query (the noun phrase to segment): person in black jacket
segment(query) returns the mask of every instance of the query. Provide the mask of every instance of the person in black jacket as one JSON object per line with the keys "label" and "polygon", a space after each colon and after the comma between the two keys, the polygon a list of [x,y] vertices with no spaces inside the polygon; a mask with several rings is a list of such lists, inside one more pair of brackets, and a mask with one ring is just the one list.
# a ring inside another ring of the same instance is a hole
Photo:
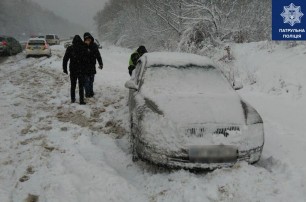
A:
{"label": "person in black jacket", "polygon": [[69,69],[70,73],[71,87],[71,102],[74,103],[76,99],[75,97],[75,93],[77,82],[78,80],[79,90],[80,104],[85,106],[84,97],[84,76],[86,72],[85,66],[86,62],[86,57],[87,51],[84,43],[79,35],[76,35],[73,40],[72,45],[68,47],[64,56],[63,61],[63,72],[68,75],[67,66],[68,61],[70,60]]}
{"label": "person in black jacket", "polygon": [[93,86],[95,74],[96,74],[96,61],[98,61],[99,65],[99,69],[103,70],[103,64],[101,56],[97,45],[94,41],[94,39],[91,34],[87,32],[87,33],[84,34],[84,41],[87,46],[87,66],[86,64],[87,71],[85,77],[85,89],[86,97],[88,97],[89,98],[94,96]]}

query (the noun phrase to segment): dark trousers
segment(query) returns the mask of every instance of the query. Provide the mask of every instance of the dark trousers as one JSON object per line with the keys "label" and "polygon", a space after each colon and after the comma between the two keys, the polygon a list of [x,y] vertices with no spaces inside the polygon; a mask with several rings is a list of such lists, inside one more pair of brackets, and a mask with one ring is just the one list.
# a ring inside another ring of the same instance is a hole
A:
{"label": "dark trousers", "polygon": [[90,75],[86,75],[85,78],[85,86],[84,84],[86,96],[92,96],[94,95],[93,86],[95,75],[96,74],[88,74]]}
{"label": "dark trousers", "polygon": [[71,100],[74,101],[75,101],[76,97],[75,99],[75,93],[77,82],[78,80],[79,92],[80,102],[83,102],[84,100],[84,76],[82,75],[75,74],[77,75],[72,74],[70,75],[71,85]]}

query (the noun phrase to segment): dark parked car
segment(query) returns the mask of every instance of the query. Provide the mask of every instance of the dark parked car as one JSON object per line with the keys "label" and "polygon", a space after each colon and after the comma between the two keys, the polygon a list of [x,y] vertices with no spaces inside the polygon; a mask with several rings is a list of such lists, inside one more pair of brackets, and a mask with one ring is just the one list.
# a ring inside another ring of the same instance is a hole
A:
{"label": "dark parked car", "polygon": [[22,47],[20,43],[14,38],[13,37],[0,35],[0,55],[8,55],[10,56],[22,52]]}

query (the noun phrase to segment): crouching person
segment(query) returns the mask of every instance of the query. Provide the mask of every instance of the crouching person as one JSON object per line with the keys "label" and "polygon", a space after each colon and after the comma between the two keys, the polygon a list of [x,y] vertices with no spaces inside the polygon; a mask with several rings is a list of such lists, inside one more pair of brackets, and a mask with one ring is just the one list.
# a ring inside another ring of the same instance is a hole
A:
{"label": "crouching person", "polygon": [[75,92],[77,83],[78,81],[80,105],[85,105],[84,98],[84,87],[85,75],[84,77],[86,58],[86,48],[84,43],[79,35],[76,35],[73,40],[72,45],[67,48],[65,55],[63,59],[63,72],[68,75],[67,66],[68,61],[70,60],[69,69],[70,73],[71,87],[71,101],[73,104],[76,100]]}

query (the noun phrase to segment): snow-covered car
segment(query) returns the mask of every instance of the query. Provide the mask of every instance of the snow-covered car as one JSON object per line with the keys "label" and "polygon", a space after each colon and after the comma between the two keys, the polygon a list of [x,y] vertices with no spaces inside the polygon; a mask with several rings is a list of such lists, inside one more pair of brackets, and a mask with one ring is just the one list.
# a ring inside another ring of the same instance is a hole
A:
{"label": "snow-covered car", "polygon": [[26,46],[26,57],[37,56],[45,56],[50,57],[51,55],[51,49],[49,45],[48,44],[45,39],[39,38],[30,38]]}
{"label": "snow-covered car", "polygon": [[148,53],[141,57],[133,73],[131,80],[127,81],[125,85],[130,90],[129,101],[132,147],[134,160],[141,159],[163,166],[190,169],[213,169],[221,167],[229,167],[240,161],[246,161],[250,163],[255,163],[260,159],[264,143],[264,133],[263,120],[256,110],[239,96],[225,77],[219,67],[213,63],[210,59],[196,55],[180,53],[157,52],[155,53]]}

